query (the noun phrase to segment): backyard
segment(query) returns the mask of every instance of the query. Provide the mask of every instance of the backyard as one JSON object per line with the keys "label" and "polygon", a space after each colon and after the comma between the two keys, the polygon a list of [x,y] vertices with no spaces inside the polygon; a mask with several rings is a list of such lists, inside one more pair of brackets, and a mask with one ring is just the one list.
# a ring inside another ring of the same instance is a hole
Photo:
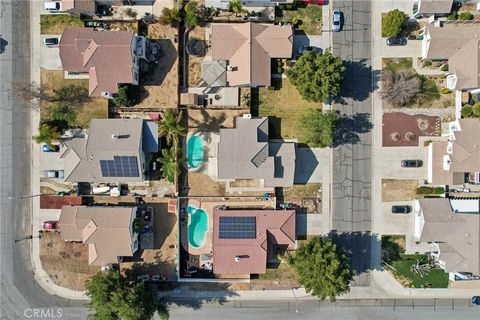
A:
{"label": "backyard", "polygon": [[283,79],[272,79],[272,84],[275,88],[275,91],[268,88],[260,88],[259,99],[259,105],[258,110],[259,116],[269,116],[269,127],[270,138],[279,139],[279,138],[288,139],[297,139],[302,144],[302,129],[299,124],[300,117],[307,109],[314,108],[321,109],[322,105],[317,103],[309,102],[303,99],[296,88],[292,85],[288,79]]}
{"label": "backyard", "polygon": [[[85,128],[89,126],[91,119],[101,119],[108,118],[108,100],[100,97],[98,98],[89,98],[76,112],[75,126],[82,128]],[[82,79],[68,80],[64,79],[64,71],[54,71],[41,69],[41,86],[47,93],[51,94],[54,90],[58,90],[68,85],[72,85],[84,88],[88,91],[88,79]],[[49,109],[56,105],[54,103],[42,100],[41,111],[42,118],[46,116]]]}
{"label": "backyard", "polygon": [[448,287],[448,274],[443,269],[431,267],[430,257],[425,254],[404,254],[405,248],[405,236],[390,236],[386,235],[382,237],[382,259],[385,269],[392,273],[395,277],[404,287],[419,288],[444,288]]}
{"label": "backyard", "polygon": [[[188,55],[188,87],[195,87],[201,78],[201,63],[204,59],[204,56],[198,56]],[[189,34],[189,39],[199,39],[205,41],[205,31],[206,27],[201,26],[197,26],[191,30]]]}
{"label": "backyard", "polygon": [[83,27],[84,25],[83,21],[77,16],[66,14],[50,14],[46,15],[40,15],[40,22],[41,34],[58,35],[62,34],[66,26],[67,27]]}
{"label": "backyard", "polygon": [[281,10],[280,16],[276,20],[283,22],[291,23],[295,20],[298,21],[296,29],[302,31],[308,35],[320,35],[322,31],[322,7],[318,5],[312,4],[308,4],[305,6],[297,5],[296,9],[292,10]]}
{"label": "backyard", "polygon": [[43,268],[55,284],[73,290],[84,290],[86,281],[95,274],[100,271],[100,267],[88,266],[88,246],[81,243],[66,242],[61,238],[60,233],[50,232],[42,232],[40,239],[40,257]]}
{"label": "backyard", "polygon": [[442,108],[453,107],[455,104],[455,96],[454,92],[443,93],[440,90],[446,86],[446,80],[444,76],[438,75],[430,75],[426,76],[417,74],[413,67],[412,58],[385,58],[382,60],[383,66],[383,71],[388,70],[393,73],[397,73],[401,70],[406,70],[413,71],[420,80],[421,86],[421,92],[416,97],[415,102],[405,107],[423,107]]}
{"label": "backyard", "polygon": [[404,201],[411,200],[417,197],[418,180],[389,179],[382,179],[382,202]]}

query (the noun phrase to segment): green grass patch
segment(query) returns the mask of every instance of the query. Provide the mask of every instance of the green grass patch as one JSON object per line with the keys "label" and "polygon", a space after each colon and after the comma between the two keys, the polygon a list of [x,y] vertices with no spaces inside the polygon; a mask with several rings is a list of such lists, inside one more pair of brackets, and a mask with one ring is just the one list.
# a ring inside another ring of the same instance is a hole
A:
{"label": "green grass patch", "polygon": [[383,70],[388,70],[392,72],[397,72],[404,69],[413,69],[413,63],[411,58],[387,58],[383,59]]}
{"label": "green grass patch", "polygon": [[430,105],[435,101],[440,99],[440,93],[435,81],[424,76],[419,76],[421,80],[422,86],[422,90],[417,99],[417,104],[420,105]]}
{"label": "green grass patch", "polygon": [[73,16],[68,14],[50,14],[46,15],[41,15],[40,20],[41,34],[47,34],[58,35],[62,34],[65,27],[83,27],[84,25],[83,21],[77,16]]}
{"label": "green grass patch", "polygon": [[278,20],[282,22],[291,22],[294,20],[300,21],[297,25],[297,29],[305,32],[305,34],[312,35],[320,35],[322,28],[322,6],[309,4],[304,7],[299,7],[295,10],[282,10],[281,16]]}
{"label": "green grass patch", "polygon": [[424,254],[413,255],[401,254],[399,260],[396,260],[391,263],[392,267],[395,268],[392,272],[398,278],[407,280],[410,287],[415,288],[429,287],[434,288],[447,288],[449,279],[448,278],[448,274],[442,269],[432,269],[426,274],[423,277],[418,274],[411,272],[411,266],[415,264],[419,258],[423,260],[421,261],[428,262],[428,256]]}
{"label": "green grass patch", "polygon": [[322,109],[322,104],[310,102],[303,99],[296,88],[292,85],[288,79],[273,79],[272,84],[277,90],[273,90],[266,88],[259,88],[259,116],[269,116],[270,138],[297,139],[300,143],[304,143],[302,129],[299,124],[299,120],[303,112],[308,109],[313,108]]}

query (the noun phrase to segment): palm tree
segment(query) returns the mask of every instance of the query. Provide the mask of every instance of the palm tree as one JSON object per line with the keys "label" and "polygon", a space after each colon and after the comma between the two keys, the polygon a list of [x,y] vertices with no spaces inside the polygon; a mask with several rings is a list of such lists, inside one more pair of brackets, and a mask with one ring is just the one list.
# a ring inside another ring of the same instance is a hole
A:
{"label": "palm tree", "polygon": [[160,136],[165,136],[169,145],[174,141],[176,146],[176,144],[179,137],[185,135],[187,129],[180,124],[183,115],[182,112],[176,113],[169,109],[163,112],[162,111],[162,116],[159,122],[159,128],[158,128]]}
{"label": "palm tree", "polygon": [[158,161],[162,164],[162,166],[160,170],[165,178],[170,182],[174,182],[177,175],[178,175],[179,171],[178,165],[177,162],[175,148],[173,147],[169,149],[163,149],[161,150],[162,156]]}
{"label": "palm tree", "polygon": [[52,146],[52,141],[54,140],[58,140],[61,136],[61,134],[58,129],[49,125],[45,124],[41,124],[39,127],[39,134],[33,137],[36,142],[39,143],[45,143],[50,146]]}
{"label": "palm tree", "polygon": [[228,4],[227,6],[229,10],[230,11],[236,14],[234,15],[237,16],[237,14],[242,12],[243,10],[243,8],[240,0],[231,0]]}

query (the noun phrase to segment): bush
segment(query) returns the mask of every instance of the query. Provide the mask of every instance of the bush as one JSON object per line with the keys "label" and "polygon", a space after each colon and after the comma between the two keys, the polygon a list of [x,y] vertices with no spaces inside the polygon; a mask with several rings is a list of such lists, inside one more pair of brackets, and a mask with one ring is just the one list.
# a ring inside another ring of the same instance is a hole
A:
{"label": "bush", "polygon": [[388,105],[396,107],[404,106],[412,103],[421,91],[422,83],[417,75],[413,71],[406,69],[394,73],[388,70],[384,71],[381,76],[382,85],[380,93],[382,100]]}
{"label": "bush", "polygon": [[163,25],[169,25],[173,27],[177,27],[181,19],[179,13],[178,9],[175,8],[171,9],[166,7],[162,9],[162,14],[159,18],[159,23]]}
{"label": "bush", "polygon": [[430,60],[424,60],[422,63],[423,66],[426,67],[430,66],[432,65],[432,61]]}
{"label": "bush", "polygon": [[433,190],[435,190],[431,187],[426,186],[422,186],[417,188],[416,193],[419,195],[424,195],[433,194]]}
{"label": "bush", "polygon": [[132,18],[136,18],[137,14],[138,13],[134,11],[130,8],[126,8],[124,11],[124,12],[128,17]]}
{"label": "bush", "polygon": [[196,14],[197,6],[197,2],[194,0],[190,0],[184,7],[186,15],[184,20],[187,27],[187,28],[191,28],[196,26],[198,24],[198,20]]}
{"label": "bush", "polygon": [[449,89],[445,87],[444,87],[442,88],[441,88],[440,92],[443,94],[449,94],[451,92],[450,89]]}
{"label": "bush", "polygon": [[435,194],[444,194],[445,192],[445,191],[444,187],[436,187],[434,188],[432,193]]}
{"label": "bush", "polygon": [[471,12],[467,11],[466,12],[462,12],[458,15],[458,19],[461,20],[473,20],[474,18],[474,16]]}
{"label": "bush", "polygon": [[473,110],[471,106],[467,105],[465,106],[461,109],[461,114],[463,118],[467,118],[472,116],[473,114]]}
{"label": "bush", "polygon": [[395,9],[385,14],[382,18],[382,37],[396,37],[400,35],[405,24],[407,17],[405,13],[397,9]]}
{"label": "bush", "polygon": [[450,20],[457,20],[458,18],[458,13],[457,11],[453,11],[448,15],[447,19]]}
{"label": "bush", "polygon": [[439,78],[443,80],[444,78],[445,80],[446,76],[445,74],[441,74],[440,76],[439,74]]}
{"label": "bush", "polygon": [[449,65],[448,64],[444,64],[443,66],[442,64],[441,71],[448,71],[449,69]]}
{"label": "bush", "polygon": [[127,86],[121,86],[118,90],[118,91],[114,96],[112,100],[112,102],[115,106],[120,107],[127,107],[132,105],[132,101],[129,98],[129,90]]}

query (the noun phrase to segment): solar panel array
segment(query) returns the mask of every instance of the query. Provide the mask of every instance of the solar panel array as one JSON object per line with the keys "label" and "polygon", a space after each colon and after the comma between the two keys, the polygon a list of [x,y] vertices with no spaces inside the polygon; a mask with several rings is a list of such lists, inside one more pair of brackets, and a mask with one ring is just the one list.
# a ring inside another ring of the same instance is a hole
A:
{"label": "solar panel array", "polygon": [[223,216],[219,218],[219,239],[256,239],[256,217],[243,217],[227,216]]}
{"label": "solar panel array", "polygon": [[114,160],[100,160],[101,173],[103,177],[138,177],[139,175],[138,165],[136,156],[114,156]]}

